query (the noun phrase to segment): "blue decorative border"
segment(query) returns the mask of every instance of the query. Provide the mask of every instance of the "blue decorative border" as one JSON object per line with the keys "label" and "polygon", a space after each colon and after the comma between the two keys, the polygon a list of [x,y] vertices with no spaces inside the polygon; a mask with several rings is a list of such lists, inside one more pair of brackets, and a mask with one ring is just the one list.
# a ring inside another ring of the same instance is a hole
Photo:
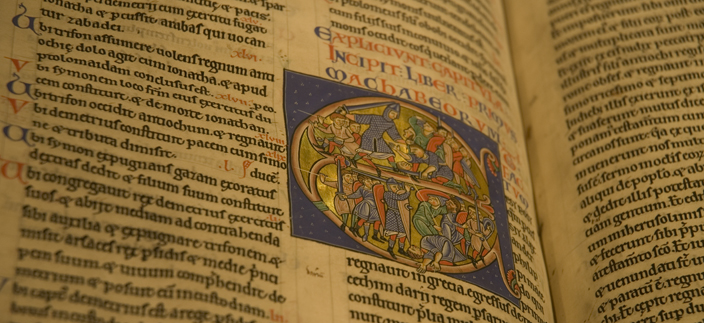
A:
{"label": "blue decorative border", "polygon": [[[284,105],[288,142],[293,142],[295,130],[311,116],[305,112],[313,114],[322,108],[335,102],[360,97],[377,97],[398,100],[400,98],[346,85],[320,78],[285,70]],[[291,227],[293,236],[344,248],[374,256],[381,257],[355,241],[342,231],[310,201],[294,178],[293,168],[289,166],[289,190],[291,202]],[[506,271],[515,270],[502,178],[500,166],[495,177],[488,173],[487,178],[490,190],[491,204],[495,211],[495,219],[503,264]],[[479,157],[481,148],[489,149],[500,161],[500,154],[498,144],[479,131],[466,125],[455,119],[428,107],[407,101],[411,105],[422,109],[438,117],[459,135]],[[494,261],[488,266],[475,272],[460,274],[445,274],[458,279],[476,285],[500,295],[520,307],[519,299],[510,293],[502,278],[503,273],[499,269],[498,261]],[[291,151],[287,160],[292,161]]]}

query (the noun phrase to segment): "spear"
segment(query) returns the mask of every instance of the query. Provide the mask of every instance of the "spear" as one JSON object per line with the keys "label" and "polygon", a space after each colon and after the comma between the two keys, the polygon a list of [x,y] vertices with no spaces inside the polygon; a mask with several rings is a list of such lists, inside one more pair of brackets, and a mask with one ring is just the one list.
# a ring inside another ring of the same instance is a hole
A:
{"label": "spear", "polygon": [[297,111],[302,112],[305,114],[312,116],[318,116],[313,114],[312,114],[308,112],[298,109]]}
{"label": "spear", "polygon": [[379,180],[383,182],[385,181],[385,179],[380,177],[378,177],[369,173],[365,172],[352,168],[350,168],[350,171],[355,172],[359,174],[361,174],[374,179]]}
{"label": "spear", "polygon": [[323,122],[320,120],[322,120],[320,116],[318,115],[312,114],[308,112],[298,109],[299,110],[295,110],[301,112],[308,115],[312,117],[317,117],[318,120],[316,121]]}
{"label": "spear", "polygon": [[317,173],[313,173],[309,171],[307,171],[297,167],[291,167],[294,169],[310,174],[315,176],[319,176],[319,174]]}

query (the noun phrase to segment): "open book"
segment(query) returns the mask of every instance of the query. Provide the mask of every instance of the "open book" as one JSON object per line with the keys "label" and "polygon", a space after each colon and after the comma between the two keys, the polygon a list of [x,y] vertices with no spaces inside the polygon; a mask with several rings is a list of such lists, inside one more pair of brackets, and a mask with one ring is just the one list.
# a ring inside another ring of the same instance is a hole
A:
{"label": "open book", "polygon": [[8,0],[1,4],[2,93],[0,99],[0,322],[211,322],[215,323],[256,322],[701,322],[704,317],[704,221],[704,125],[703,4],[681,0],[626,1],[364,0],[149,0]]}

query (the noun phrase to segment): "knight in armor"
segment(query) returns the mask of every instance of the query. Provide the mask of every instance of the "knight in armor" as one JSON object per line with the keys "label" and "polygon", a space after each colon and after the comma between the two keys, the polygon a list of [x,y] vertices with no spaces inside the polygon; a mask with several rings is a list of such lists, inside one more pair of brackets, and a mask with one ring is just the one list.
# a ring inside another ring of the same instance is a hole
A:
{"label": "knight in armor", "polygon": [[383,197],[386,207],[385,235],[389,237],[389,244],[387,250],[394,260],[396,257],[393,251],[397,239],[398,237],[398,253],[402,255],[407,256],[404,246],[407,234],[403,224],[399,207],[399,202],[409,199],[410,191],[405,189],[403,185],[398,183],[394,178],[389,178],[386,183],[389,190],[384,193]]}
{"label": "knight in armor", "polygon": [[[387,103],[382,115],[364,114],[346,114],[346,117],[360,124],[364,124],[369,126],[364,132],[361,137],[361,144],[351,162],[356,168],[356,162],[361,159],[371,166],[377,171],[377,175],[381,177],[381,170],[373,163],[371,159],[386,159],[394,169],[397,169],[394,153],[383,138],[386,133],[391,139],[405,145],[404,140],[399,133],[394,122],[400,115],[400,104],[393,102]],[[378,106],[383,104],[378,103],[373,105],[356,106],[355,108],[370,106]]]}
{"label": "knight in armor", "polygon": [[358,188],[355,192],[349,195],[342,195],[342,199],[348,199],[363,198],[360,202],[356,204],[353,210],[353,214],[360,219],[353,229],[353,233],[356,233],[360,226],[364,226],[364,234],[362,238],[363,241],[367,241],[369,237],[370,224],[374,224],[373,240],[382,241],[378,236],[379,227],[381,223],[379,214],[376,205],[372,189],[373,185],[373,181],[370,177],[363,175],[358,175],[358,179],[363,185]]}

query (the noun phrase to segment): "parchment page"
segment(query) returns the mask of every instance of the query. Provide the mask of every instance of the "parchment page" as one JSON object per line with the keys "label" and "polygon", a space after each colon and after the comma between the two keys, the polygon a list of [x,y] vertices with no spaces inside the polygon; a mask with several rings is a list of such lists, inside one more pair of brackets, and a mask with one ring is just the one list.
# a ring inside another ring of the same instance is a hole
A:
{"label": "parchment page", "polygon": [[702,5],[693,1],[507,1],[509,26],[530,154],[543,242],[558,322],[698,322],[702,316],[701,245],[703,182],[701,127],[702,105]]}
{"label": "parchment page", "polygon": [[455,2],[397,1],[181,1],[5,1],[1,6],[3,74],[0,113],[0,206],[3,223],[0,227],[0,317],[2,322],[538,322],[552,322],[552,308],[532,203],[533,199],[501,4],[490,1]]}

